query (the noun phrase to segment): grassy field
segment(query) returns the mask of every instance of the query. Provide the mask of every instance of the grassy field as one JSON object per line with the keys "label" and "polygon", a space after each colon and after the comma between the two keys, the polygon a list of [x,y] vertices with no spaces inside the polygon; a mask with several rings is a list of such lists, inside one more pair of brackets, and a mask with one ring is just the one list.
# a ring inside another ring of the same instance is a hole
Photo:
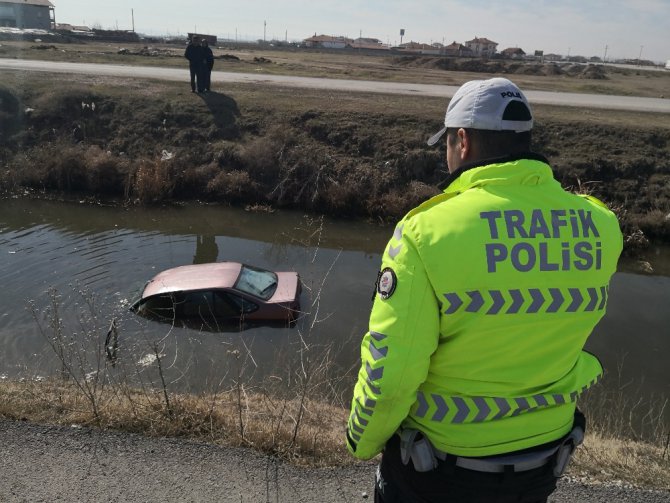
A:
{"label": "grassy field", "polygon": [[[216,71],[389,81],[449,85],[459,85],[468,80],[502,74],[513,80],[523,89],[650,97],[670,97],[670,72],[653,71],[640,67],[621,68],[610,66],[589,67],[567,63],[525,63],[495,60],[484,62],[474,59],[456,60],[427,56],[370,55],[351,52],[304,50],[290,50],[269,47],[239,48],[232,46],[213,47]],[[0,46],[0,57],[57,61],[176,67],[188,68],[183,55],[185,46],[170,44],[141,44],[104,42],[66,43],[3,41]]]}

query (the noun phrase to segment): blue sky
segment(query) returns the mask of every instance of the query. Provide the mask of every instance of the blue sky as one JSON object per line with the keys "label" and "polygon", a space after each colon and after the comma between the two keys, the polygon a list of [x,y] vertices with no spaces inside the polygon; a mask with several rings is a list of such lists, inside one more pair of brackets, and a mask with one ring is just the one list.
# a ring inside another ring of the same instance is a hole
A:
{"label": "blue sky", "polygon": [[489,38],[499,44],[499,50],[509,47],[520,47],[528,53],[536,50],[567,55],[597,56],[611,58],[637,58],[641,53],[643,58],[660,62],[670,59],[670,0],[515,0],[499,1],[469,0],[432,0],[416,2],[405,0],[351,0],[338,2],[242,0],[237,2],[216,0],[114,0],[51,0],[55,7],[57,21],[106,28],[130,29],[132,25],[131,8],[134,12],[136,31],[152,35],[181,35],[193,30],[225,37],[253,40],[267,38],[298,40],[317,34],[373,37],[392,44],[400,42],[399,30],[405,28],[403,41],[434,42],[463,42],[476,36]]}

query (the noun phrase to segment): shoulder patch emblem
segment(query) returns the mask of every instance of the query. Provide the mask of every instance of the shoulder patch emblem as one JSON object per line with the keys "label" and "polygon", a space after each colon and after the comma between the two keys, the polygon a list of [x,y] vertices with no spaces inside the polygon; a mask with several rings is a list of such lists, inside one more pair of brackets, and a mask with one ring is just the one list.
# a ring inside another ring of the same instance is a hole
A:
{"label": "shoulder patch emblem", "polygon": [[395,290],[397,285],[397,277],[395,273],[392,269],[387,267],[381,271],[378,279],[377,286],[377,292],[382,299],[385,300],[391,297]]}

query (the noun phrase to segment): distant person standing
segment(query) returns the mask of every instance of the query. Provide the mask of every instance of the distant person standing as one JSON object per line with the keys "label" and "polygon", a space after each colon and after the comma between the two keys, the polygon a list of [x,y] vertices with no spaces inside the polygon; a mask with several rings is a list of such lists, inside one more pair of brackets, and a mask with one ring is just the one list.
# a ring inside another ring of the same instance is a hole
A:
{"label": "distant person standing", "polygon": [[211,84],[211,72],[213,67],[214,61],[213,53],[211,49],[208,44],[207,40],[203,38],[202,41],[202,47],[204,56],[203,77],[203,86],[205,92],[209,92]]}
{"label": "distant person standing", "polygon": [[202,80],[203,71],[205,57],[204,56],[204,49],[201,44],[199,37],[193,36],[190,40],[183,56],[189,61],[190,79],[190,83],[192,92],[202,92],[204,88]]}

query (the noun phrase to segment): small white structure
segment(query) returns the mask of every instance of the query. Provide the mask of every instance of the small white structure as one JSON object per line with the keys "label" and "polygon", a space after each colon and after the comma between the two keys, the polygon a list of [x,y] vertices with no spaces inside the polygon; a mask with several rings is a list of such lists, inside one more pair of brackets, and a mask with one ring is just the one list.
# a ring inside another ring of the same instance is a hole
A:
{"label": "small white structure", "polygon": [[665,67],[668,70],[670,70],[670,60],[667,60]]}
{"label": "small white structure", "polygon": [[352,44],[354,41],[346,37],[341,36],[315,35],[312,37],[308,38],[303,41],[306,47],[315,47],[331,49],[344,49],[348,44]]}
{"label": "small white structure", "polygon": [[496,53],[497,49],[498,43],[490,40],[486,38],[475,37],[474,39],[465,42],[465,46],[473,52],[475,56],[486,57],[491,57]]}

